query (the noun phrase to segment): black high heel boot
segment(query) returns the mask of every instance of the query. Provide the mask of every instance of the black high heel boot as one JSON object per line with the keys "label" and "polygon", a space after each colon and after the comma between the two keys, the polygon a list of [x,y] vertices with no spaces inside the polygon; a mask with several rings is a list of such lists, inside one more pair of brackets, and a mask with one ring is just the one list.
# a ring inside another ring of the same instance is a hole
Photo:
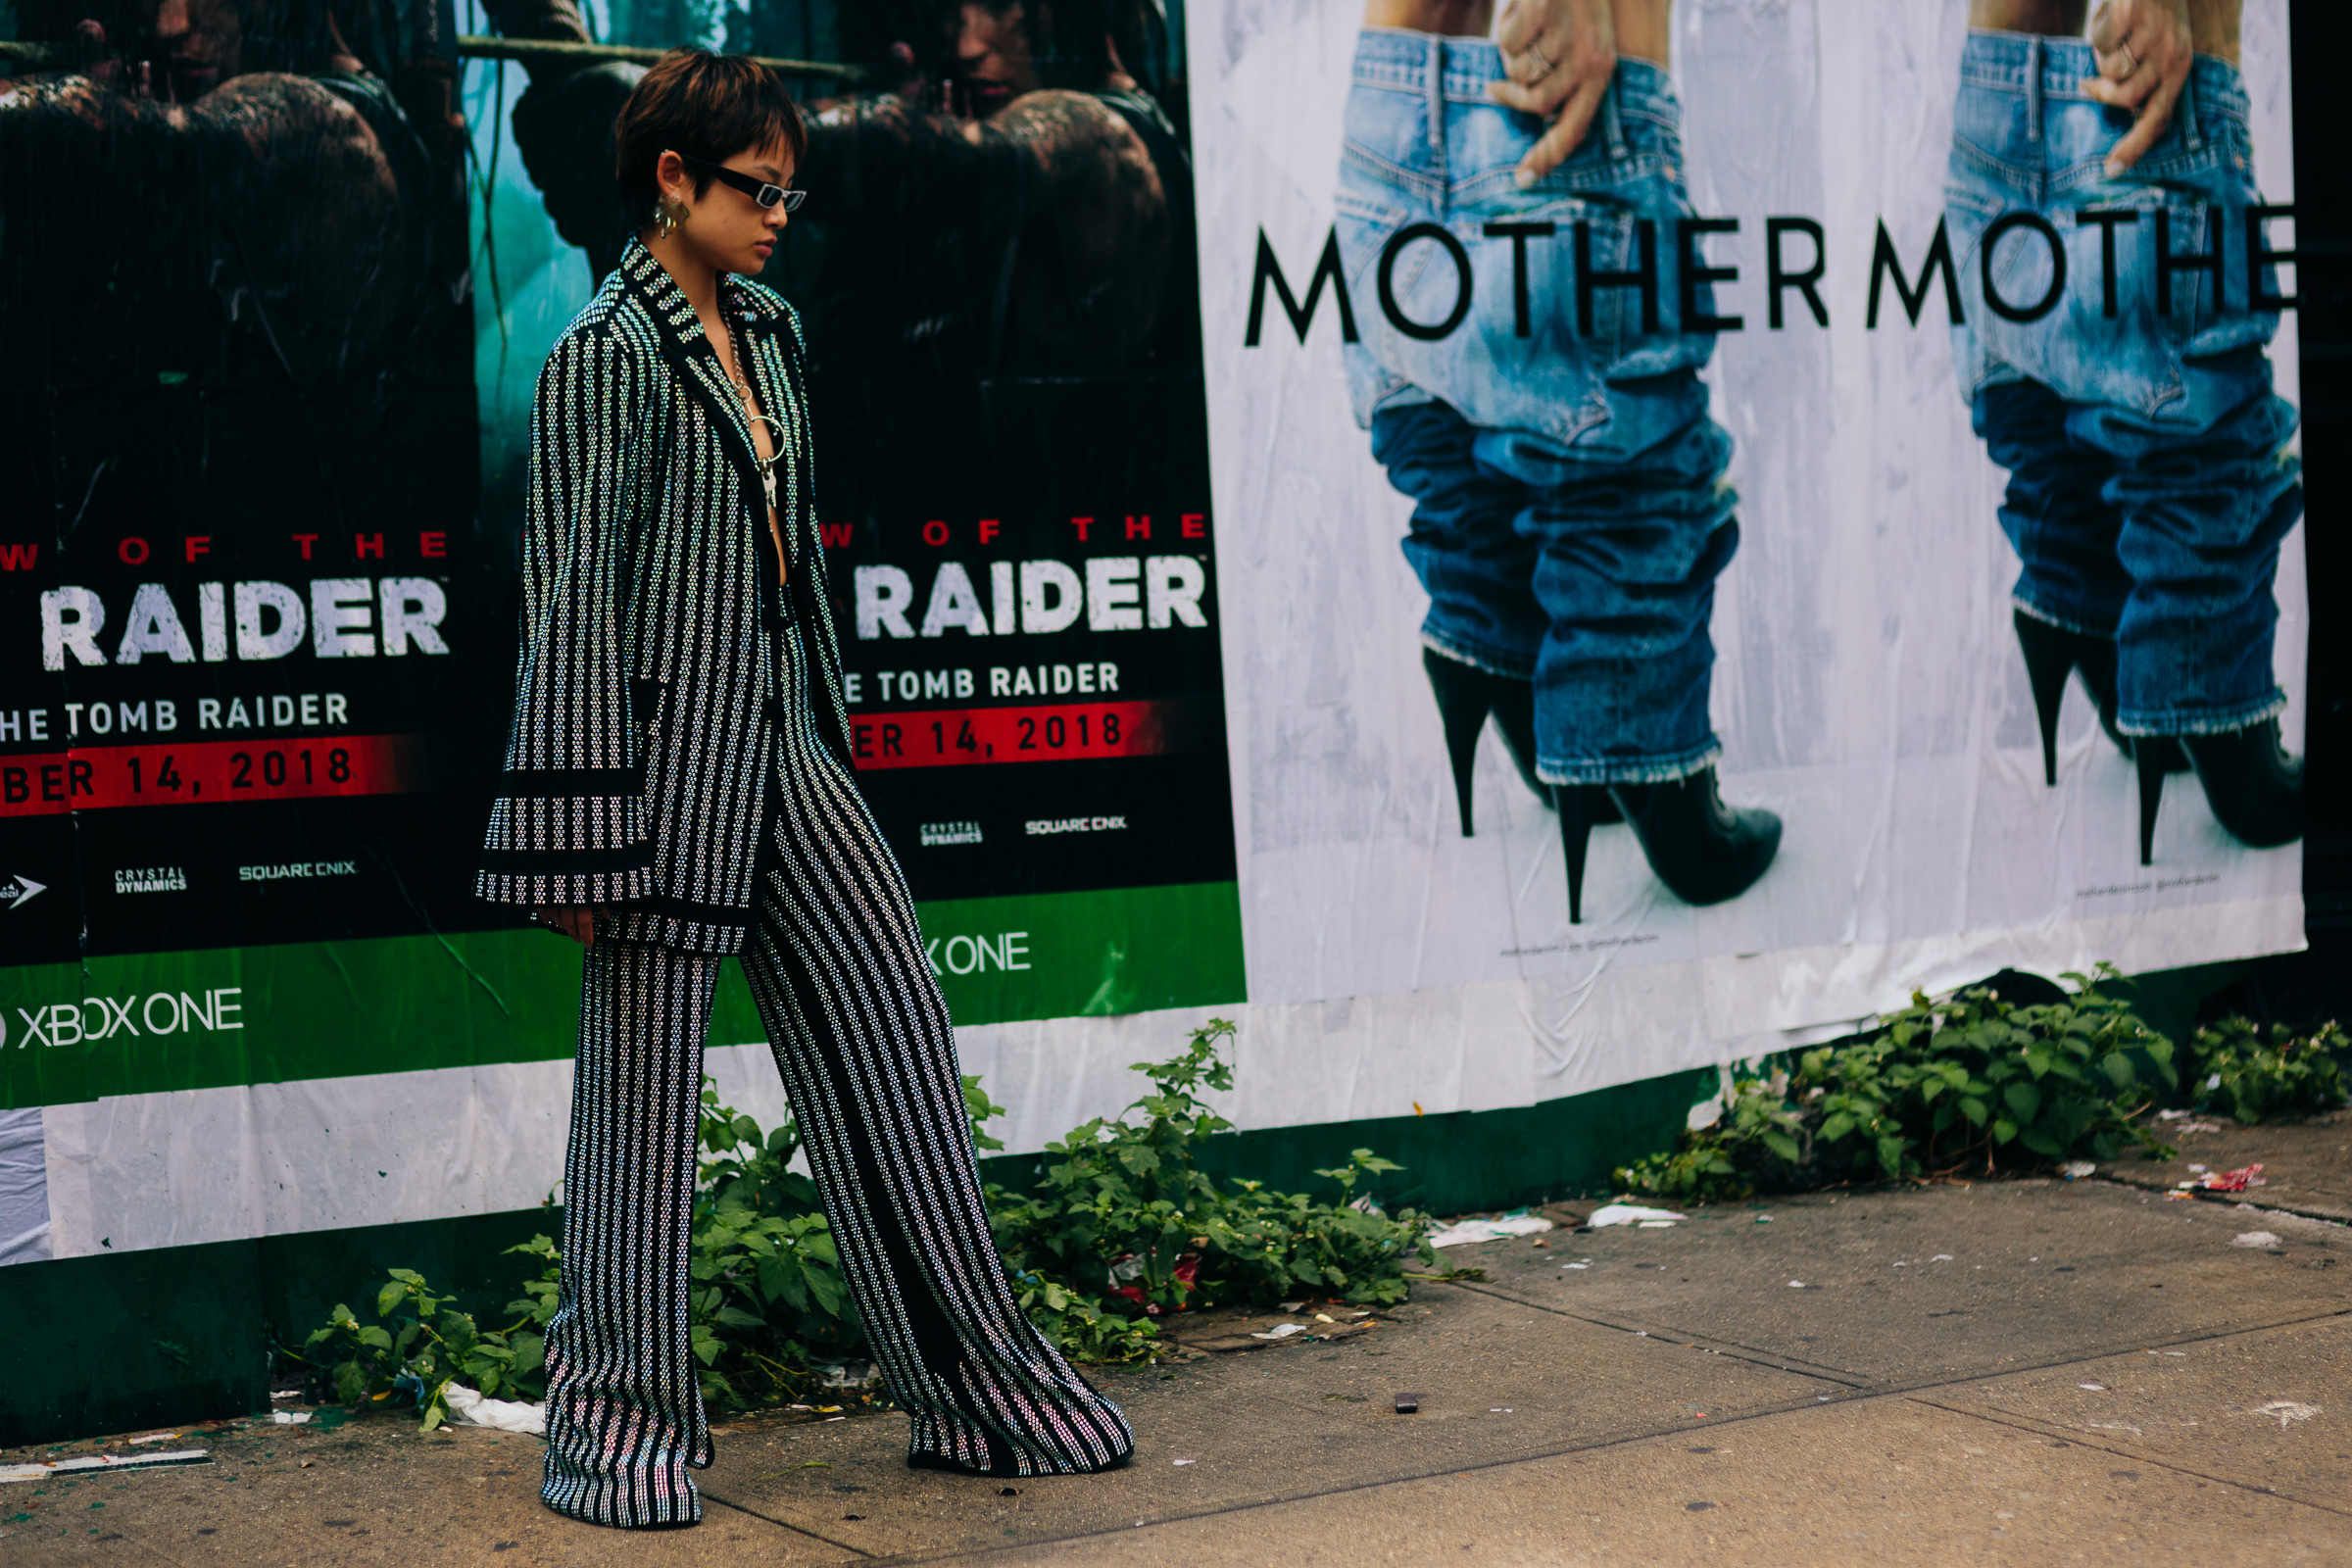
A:
{"label": "black high heel boot", "polygon": [[[2218,734],[2180,736],[2177,744],[2204,789],[2214,816],[2228,832],[2251,848],[2272,848],[2295,841],[2303,834],[2303,760],[2285,754],[2275,717],[2245,729]],[[2138,769],[2140,864],[2151,865],[2153,837],[2166,769],[2151,760],[2157,749],[2143,744]]]}
{"label": "black high heel boot", "polygon": [[1596,805],[1609,806],[1611,821],[1619,817],[1604,786],[1553,786],[1552,803],[1558,819],[1567,877],[1571,925],[1581,923],[1581,902],[1590,829],[1599,820],[1594,813]]}
{"label": "black high heel boot", "polygon": [[1474,836],[1472,785],[1476,744],[1492,707],[1491,678],[1486,672],[1424,648],[1422,660],[1439,711],[1454,784],[1462,837]]}
{"label": "black high heel boot", "polygon": [[[1720,799],[1714,767],[1679,779],[1647,784],[1619,783],[1605,790],[1634,830],[1655,876],[1683,901],[1697,906],[1719,903],[1739,895],[1759,879],[1776,855],[1782,833],[1782,820],[1768,809],[1728,808]],[[1582,833],[1570,840],[1571,804],[1563,802],[1561,808],[1563,838],[1569,850],[1572,924],[1581,916]]]}
{"label": "black high heel boot", "polygon": [[[1490,714],[1524,783],[1541,802],[1552,804],[1555,787],[1544,783],[1537,774],[1533,688],[1531,680],[1490,672],[1424,648],[1422,662],[1438,706],[1455,788],[1462,836],[1474,836],[1472,785],[1477,740]],[[1593,821],[1616,821],[1617,813],[1604,795],[1594,808]]]}
{"label": "black high heel boot", "polygon": [[2037,719],[2047,786],[2056,785],[2055,748],[2062,702],[2069,673],[2079,671],[2096,707],[2101,726],[2123,755],[2137,761],[2145,751],[2161,772],[2183,772],[2189,764],[2178,746],[2167,737],[2147,737],[2136,740],[2122,733],[2117,725],[2117,654],[2115,641],[2069,630],[2036,618],[2021,609],[2013,611],[2013,623],[2027,668]]}

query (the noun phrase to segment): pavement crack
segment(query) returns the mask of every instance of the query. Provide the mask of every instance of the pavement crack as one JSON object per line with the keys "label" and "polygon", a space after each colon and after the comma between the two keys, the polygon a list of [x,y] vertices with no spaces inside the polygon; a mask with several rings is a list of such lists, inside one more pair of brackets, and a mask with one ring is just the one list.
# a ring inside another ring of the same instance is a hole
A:
{"label": "pavement crack", "polygon": [[2080,1430],[2010,1413],[1967,1408],[1938,1400],[1912,1396],[1909,1400],[1934,1409],[1997,1426],[2061,1439],[2075,1446],[2114,1454],[2155,1468],[2234,1490],[2293,1502],[2340,1516],[2352,1517],[2352,1508],[2322,1502],[2266,1485],[2257,1486],[2209,1471],[2192,1468],[2108,1439],[2084,1436]]}
{"label": "pavement crack", "polygon": [[836,1539],[817,1531],[718,1495],[706,1488],[700,1493],[704,1501],[726,1507],[770,1524],[849,1552],[858,1559],[871,1561],[879,1559],[876,1553]]}
{"label": "pavement crack", "polygon": [[1454,1287],[1521,1306],[1618,1332],[1650,1337],[1666,1344],[1685,1345],[1713,1350],[1726,1357],[1856,1390],[1871,1390],[1870,1380],[1855,1372],[1806,1362],[1760,1348],[1699,1335],[1672,1326],[1631,1317],[1584,1313],[1525,1298],[1489,1286],[1451,1282]]}

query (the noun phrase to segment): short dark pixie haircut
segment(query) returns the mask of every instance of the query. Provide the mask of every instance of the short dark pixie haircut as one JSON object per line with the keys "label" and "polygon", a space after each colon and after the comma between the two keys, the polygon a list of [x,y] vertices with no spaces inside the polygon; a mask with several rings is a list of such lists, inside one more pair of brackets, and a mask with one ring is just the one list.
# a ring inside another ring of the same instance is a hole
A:
{"label": "short dark pixie haircut", "polygon": [[[616,176],[624,206],[636,222],[650,221],[659,196],[657,169],[662,152],[671,151],[718,165],[747,149],[784,143],[797,163],[806,155],[807,133],[800,112],[777,72],[743,55],[719,55],[698,49],[670,51],[645,74],[623,105],[615,124]],[[708,190],[711,177],[698,172],[694,175],[697,198]]]}

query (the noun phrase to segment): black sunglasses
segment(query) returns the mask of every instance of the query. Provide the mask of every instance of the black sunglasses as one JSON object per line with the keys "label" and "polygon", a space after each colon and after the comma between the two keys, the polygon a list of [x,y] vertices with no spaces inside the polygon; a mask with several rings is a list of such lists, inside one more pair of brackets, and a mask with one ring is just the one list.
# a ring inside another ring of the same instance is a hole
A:
{"label": "black sunglasses", "polygon": [[748,195],[762,209],[773,208],[780,204],[786,213],[795,212],[805,199],[807,192],[764,182],[754,176],[697,157],[679,153],[681,163]]}

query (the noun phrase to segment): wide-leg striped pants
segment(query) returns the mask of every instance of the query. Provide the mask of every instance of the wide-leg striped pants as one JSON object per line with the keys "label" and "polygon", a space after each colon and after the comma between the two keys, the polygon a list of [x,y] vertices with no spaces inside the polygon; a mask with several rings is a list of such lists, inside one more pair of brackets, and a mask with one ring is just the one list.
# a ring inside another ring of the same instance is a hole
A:
{"label": "wide-leg striped pants", "polygon": [[[901,873],[846,769],[807,723],[797,635],[785,630],[777,677],[786,705],[757,918],[743,959],[873,1352],[895,1401],[912,1417],[908,1462],[1008,1475],[1087,1472],[1121,1463],[1134,1448],[1130,1427],[1016,1307],[988,1229],[949,1020]],[[701,1511],[688,1467],[708,1467],[714,1453],[689,1346],[688,1260],[704,1041],[721,958],[601,939],[587,955],[566,1178],[561,1302],[549,1331],[545,1501],[563,1514],[615,1527],[691,1522]]]}

